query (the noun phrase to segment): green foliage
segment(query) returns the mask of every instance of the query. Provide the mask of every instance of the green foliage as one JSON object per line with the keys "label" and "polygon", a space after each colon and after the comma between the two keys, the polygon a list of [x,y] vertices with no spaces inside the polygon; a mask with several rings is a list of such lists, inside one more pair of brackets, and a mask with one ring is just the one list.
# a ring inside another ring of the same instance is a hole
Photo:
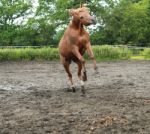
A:
{"label": "green foliage", "polygon": [[117,4],[113,6],[109,6],[104,9],[104,12],[102,12],[100,17],[99,18],[99,22],[100,20],[102,21],[102,25],[94,31],[92,35],[91,34],[91,39],[95,39],[93,41],[94,44],[98,43],[99,44],[105,44],[103,43],[112,44],[125,44],[143,46],[149,46],[150,38],[148,38],[150,34],[150,19],[149,14],[150,16],[149,7],[150,7],[149,0],[124,0],[120,0]]}
{"label": "green foliage", "polygon": [[25,17],[29,14],[31,13],[30,7],[31,9],[31,3],[26,0],[1,0],[0,3],[0,34],[0,45],[13,45],[15,44],[14,41],[17,35],[18,29],[19,28],[20,28],[19,24],[16,22],[21,18]]}
{"label": "green foliage", "polygon": [[150,0],[91,0],[93,1],[87,0],[38,0],[38,5],[34,3],[30,0],[1,0],[0,3],[0,46],[22,46],[26,45],[31,46],[45,46],[51,44],[57,46],[71,18],[68,13],[68,9],[75,8],[79,7],[81,3],[87,3],[92,15],[96,16],[98,25],[94,28],[87,28],[90,32],[92,44],[125,44],[143,46],[149,47],[150,45]]}
{"label": "green foliage", "polygon": [[[149,21],[149,15],[147,13],[147,8],[148,2],[147,0],[143,0],[137,3],[131,4],[126,8],[126,13],[125,11],[124,16],[123,25],[120,30],[121,34],[125,40],[124,41],[128,43],[129,42],[136,43],[134,44],[139,44],[140,46],[145,45],[148,40],[145,38],[149,31],[148,27],[150,26]],[[125,33],[129,33],[128,35]]]}

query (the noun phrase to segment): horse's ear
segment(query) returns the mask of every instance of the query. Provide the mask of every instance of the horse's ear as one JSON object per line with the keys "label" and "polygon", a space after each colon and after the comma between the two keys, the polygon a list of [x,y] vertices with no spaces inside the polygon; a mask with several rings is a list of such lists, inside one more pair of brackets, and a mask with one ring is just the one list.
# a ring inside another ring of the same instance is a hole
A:
{"label": "horse's ear", "polygon": [[80,3],[80,8],[85,7],[87,7],[87,4],[84,4]]}
{"label": "horse's ear", "polygon": [[87,7],[87,4],[82,4],[82,7]]}
{"label": "horse's ear", "polygon": [[70,16],[74,16],[75,12],[75,9],[69,9],[69,14]]}

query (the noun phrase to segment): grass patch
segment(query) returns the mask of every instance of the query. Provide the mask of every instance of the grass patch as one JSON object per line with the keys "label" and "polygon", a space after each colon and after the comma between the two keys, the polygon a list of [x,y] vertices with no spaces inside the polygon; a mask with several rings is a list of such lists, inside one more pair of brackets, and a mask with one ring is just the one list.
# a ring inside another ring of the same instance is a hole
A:
{"label": "grass patch", "polygon": [[[59,60],[59,55],[58,48],[54,48],[44,47],[42,48],[16,48],[18,49],[10,48],[0,49],[0,61],[31,61],[33,60],[38,61],[47,60],[45,61]],[[97,61],[112,60],[124,60],[128,59],[139,60],[150,59],[150,50],[149,48],[143,49],[145,50],[138,52],[140,53],[135,56],[132,51],[131,49],[125,48],[115,47],[107,45],[102,45],[104,46],[92,46],[95,57]],[[85,59],[89,59],[89,58],[86,52],[85,56],[84,54]]]}
{"label": "grass patch", "polygon": [[150,48],[145,48],[141,53],[141,54],[145,59],[150,60]]}
{"label": "grass patch", "polygon": [[44,47],[46,48],[40,48],[36,49],[32,48],[24,48],[14,49],[8,48],[4,49],[0,49],[0,61],[19,61],[26,60],[24,61],[40,60],[55,60],[59,59],[58,49],[56,48],[48,48]]}
{"label": "grass patch", "polygon": [[[93,46],[93,51],[96,58],[96,60],[115,60],[126,59],[130,59],[130,58],[132,54],[132,53],[129,49],[125,48],[118,48],[106,45],[102,45],[104,46]],[[88,58],[87,53],[85,57]]]}
{"label": "grass patch", "polygon": [[145,58],[145,57],[141,55],[136,55],[138,56],[131,56],[131,59],[134,60],[144,60]]}

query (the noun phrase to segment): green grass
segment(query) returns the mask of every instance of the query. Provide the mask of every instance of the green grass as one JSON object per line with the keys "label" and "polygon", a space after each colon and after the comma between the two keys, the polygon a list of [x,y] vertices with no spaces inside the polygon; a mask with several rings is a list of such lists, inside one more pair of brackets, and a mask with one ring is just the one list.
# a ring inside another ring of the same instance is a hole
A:
{"label": "green grass", "polygon": [[93,49],[94,54],[97,60],[114,60],[125,59],[129,59],[131,57],[132,53],[129,49],[125,48],[118,48],[106,45],[102,45],[104,46],[94,46]]}
{"label": "green grass", "polygon": [[141,52],[141,55],[145,58],[143,59],[150,60],[150,48],[145,48],[144,51]]}
{"label": "green grass", "polygon": [[14,49],[8,48],[4,49],[0,49],[0,61],[19,61],[24,60],[28,61],[35,60],[55,60],[59,59],[58,49],[56,48],[48,48],[44,47],[46,48],[40,48],[36,49],[32,48],[28,48],[22,49],[24,48],[18,49]]}
{"label": "green grass", "polygon": [[140,55],[136,55],[138,56],[131,56],[131,59],[134,60],[144,60],[145,59],[144,56]]}
{"label": "green grass", "polygon": [[[41,60],[39,61],[47,60],[45,61],[59,60],[59,57],[58,48],[54,48],[44,47],[42,48],[20,48],[14,49],[12,48],[0,49],[0,61],[31,61],[33,60],[38,61]],[[92,46],[94,54],[97,61],[106,60],[119,60],[130,59],[137,60],[150,59],[150,49],[143,49],[145,50],[141,52],[140,51],[138,55],[134,55],[132,51],[127,48],[121,48],[113,47],[108,45],[105,45],[101,46]],[[87,59],[89,59],[87,54],[86,54],[83,56]]]}

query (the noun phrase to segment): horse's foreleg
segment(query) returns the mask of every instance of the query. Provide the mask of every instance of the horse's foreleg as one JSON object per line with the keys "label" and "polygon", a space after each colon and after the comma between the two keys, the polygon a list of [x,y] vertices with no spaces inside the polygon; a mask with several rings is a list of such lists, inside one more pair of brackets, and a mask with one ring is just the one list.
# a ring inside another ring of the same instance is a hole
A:
{"label": "horse's foreleg", "polygon": [[87,76],[86,71],[85,64],[84,62],[83,69],[83,81],[87,81]]}
{"label": "horse's foreleg", "polygon": [[90,42],[87,44],[87,52],[91,60],[93,61],[94,69],[97,70],[96,60],[95,59],[92,49]]}
{"label": "horse's foreleg", "polygon": [[80,80],[81,86],[84,86],[84,83],[83,80],[84,82],[83,77],[81,73],[82,69],[82,64],[79,62],[77,63],[78,67],[78,77]]}
{"label": "horse's foreleg", "polygon": [[79,48],[75,48],[73,52],[74,52],[74,55],[78,58],[79,62],[78,64],[82,64],[79,66],[83,66],[82,67],[81,71],[83,68],[83,77],[82,75],[83,79],[81,80],[86,81],[87,81],[87,78],[85,65],[85,61],[83,57],[80,53],[78,49]]}

